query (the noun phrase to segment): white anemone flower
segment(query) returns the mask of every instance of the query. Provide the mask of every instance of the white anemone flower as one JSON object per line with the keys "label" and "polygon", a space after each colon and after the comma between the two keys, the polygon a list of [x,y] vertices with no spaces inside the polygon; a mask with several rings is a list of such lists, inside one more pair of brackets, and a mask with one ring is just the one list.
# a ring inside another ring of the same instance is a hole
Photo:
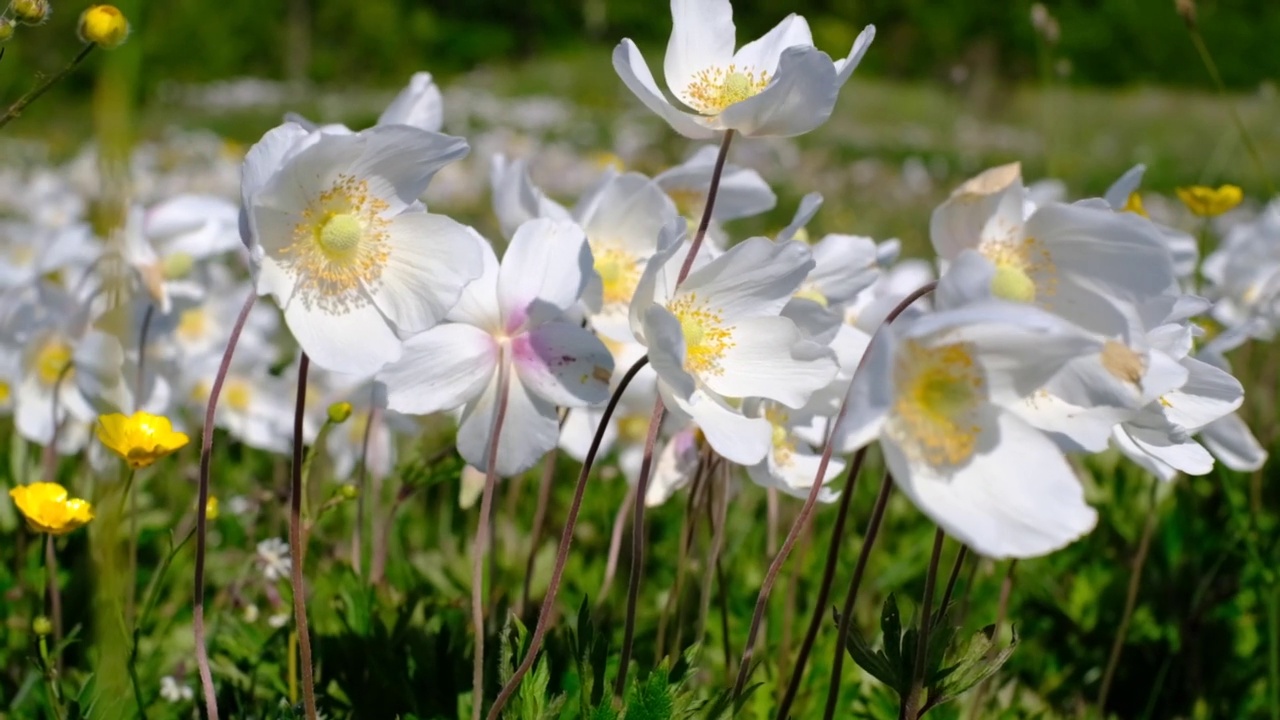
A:
{"label": "white anemone flower", "polygon": [[384,126],[348,135],[309,133],[297,125],[287,123],[272,130],[250,150],[244,162],[242,234],[250,249],[259,294],[274,296],[297,343],[320,368],[354,374],[370,374],[401,355],[400,336],[428,330],[453,306],[465,284],[480,274],[480,252],[466,227],[444,216],[427,213],[418,200],[437,169],[467,153],[466,141],[401,125]]}
{"label": "white anemone flower", "polygon": [[563,206],[551,199],[532,181],[527,160],[509,158],[499,152],[491,158],[489,179],[492,190],[492,203],[494,212],[504,237],[510,239],[521,224],[528,220],[540,217],[563,219],[571,217],[569,211]]}
{"label": "white anemone flower", "polygon": [[[681,214],[695,224],[704,212],[710,185],[719,151],[717,146],[707,145],[699,148],[682,163],[655,176],[654,180],[672,199]],[[723,167],[711,219],[718,223],[754,216],[770,211],[776,206],[777,198],[765,180],[755,170],[727,163]]]}
{"label": "white anemone flower", "polygon": [[897,486],[945,532],[987,557],[1036,557],[1060,548],[1093,529],[1097,516],[1085,501],[1082,486],[1055,443],[1007,409],[1050,379],[1066,362],[1096,347],[1095,341],[1053,315],[1024,305],[994,301],[894,322],[875,336],[864,368],[856,374],[850,389],[849,413],[833,441],[841,452],[850,452],[878,439]]}
{"label": "white anemone flower", "polygon": [[[814,413],[792,411],[774,402],[754,401],[762,407],[751,409],[753,414],[762,416],[770,423],[772,434],[770,451],[762,462],[747,468],[748,476],[758,485],[779,490],[794,497],[807,498],[817,476],[822,454],[807,440],[809,433],[805,432],[815,421]],[[838,498],[839,491],[825,486],[845,469],[845,463],[841,458],[833,456],[829,461],[826,471],[818,483],[822,486],[817,497],[819,502],[830,503]]]}
{"label": "white anemone flower", "polygon": [[728,460],[748,466],[763,461],[772,444],[772,427],[766,419],[742,414],[742,399],[757,397],[772,400],[792,409],[804,406],[814,392],[832,382],[838,367],[832,350],[807,338],[794,321],[779,314],[813,267],[810,251],[802,242],[776,243],[765,238],[751,238],[696,269],[677,287],[676,281],[688,247],[676,242],[654,255],[638,285],[629,316],[636,338],[646,345],[664,403],[673,412],[696,423],[714,449]]}
{"label": "white anemone flower", "polygon": [[[1184,231],[1157,222],[1155,226],[1164,239],[1171,254],[1175,273],[1179,279],[1188,279],[1193,276],[1199,261],[1199,251],[1195,237]],[[1146,169],[1144,164],[1138,164],[1126,172],[1110,186],[1104,195],[1104,199],[1113,210],[1124,212],[1132,212],[1149,218],[1142,202],[1138,189]]]}
{"label": "white anemone flower", "polygon": [[732,5],[729,0],[671,0],[673,27],[663,67],[667,88],[687,110],[676,108],[662,93],[636,45],[626,38],[615,49],[612,62],[621,79],[644,105],[668,122],[679,133],[692,139],[711,139],[729,129],[750,136],[796,136],[814,129],[828,120],[840,91],[874,38],[874,26],[867,26],[856,39],[847,57],[835,60],[815,48],[808,22],[792,13],[762,37],[737,49]]}
{"label": "white anemone flower", "polygon": [[[1198,434],[1199,440],[1216,459],[1231,469],[1240,472],[1251,472],[1259,469],[1267,462],[1268,454],[1245,423],[1236,412],[1207,424]],[[1230,374],[1231,370],[1226,358],[1203,347],[1198,354],[1197,359]]]}
{"label": "white anemone flower", "polygon": [[376,379],[386,386],[389,409],[416,415],[463,407],[457,438],[459,453],[469,464],[485,471],[502,364],[510,378],[505,423],[498,444],[495,470],[502,476],[514,475],[530,467],[557,443],[559,432],[557,406],[582,407],[606,400],[614,361],[606,347],[591,333],[564,317],[578,302],[592,268],[591,253],[581,229],[571,222],[540,219],[528,221],[516,233],[500,266],[492,249],[475,235],[475,241],[482,249],[484,273],[467,287],[445,323],[405,341],[403,357],[378,373]]}

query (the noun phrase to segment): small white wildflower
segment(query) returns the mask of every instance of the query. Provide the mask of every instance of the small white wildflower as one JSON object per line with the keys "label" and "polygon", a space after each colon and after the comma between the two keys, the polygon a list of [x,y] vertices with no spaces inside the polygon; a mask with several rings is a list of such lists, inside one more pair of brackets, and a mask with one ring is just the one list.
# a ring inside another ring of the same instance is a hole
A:
{"label": "small white wildflower", "polygon": [[190,686],[180,683],[174,676],[166,676],[161,678],[160,687],[160,694],[162,698],[171,703],[188,702],[192,701],[194,697],[194,691]]}
{"label": "small white wildflower", "polygon": [[263,575],[269,581],[274,581],[288,576],[291,571],[291,562],[288,545],[281,538],[272,538],[259,542],[257,546],[257,555],[263,566]]}
{"label": "small white wildflower", "polygon": [[267,622],[270,627],[278,629],[287,625],[290,619],[290,613],[285,612],[269,615]]}

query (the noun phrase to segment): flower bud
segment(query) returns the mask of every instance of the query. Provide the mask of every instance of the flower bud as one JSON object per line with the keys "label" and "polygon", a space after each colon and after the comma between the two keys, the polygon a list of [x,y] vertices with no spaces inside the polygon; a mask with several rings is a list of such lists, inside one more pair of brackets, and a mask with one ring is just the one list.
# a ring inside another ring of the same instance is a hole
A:
{"label": "flower bud", "polygon": [[346,500],[352,500],[357,498],[359,494],[358,488],[352,484],[344,484],[340,486],[339,493],[342,498]]}
{"label": "flower bud", "polygon": [[330,405],[327,412],[329,422],[336,425],[346,422],[352,414],[353,410],[351,403],[347,402],[338,402]]}
{"label": "flower bud", "polygon": [[12,38],[15,32],[16,24],[12,19],[5,17],[0,17],[0,44]]}
{"label": "flower bud", "polygon": [[113,49],[123,44],[129,33],[129,24],[123,13],[116,7],[109,5],[92,5],[81,14],[79,25],[79,35],[82,41],[95,44],[105,49]]}
{"label": "flower bud", "polygon": [[219,514],[219,502],[217,497],[210,495],[208,498],[206,505],[206,518],[209,522],[217,519]]}
{"label": "flower bud", "polygon": [[41,615],[35,618],[32,624],[32,631],[38,636],[46,636],[52,634],[54,628],[51,619],[45,616]]}
{"label": "flower bud", "polygon": [[14,0],[10,6],[16,21],[31,25],[38,25],[47,21],[51,13],[51,7],[48,0]]}

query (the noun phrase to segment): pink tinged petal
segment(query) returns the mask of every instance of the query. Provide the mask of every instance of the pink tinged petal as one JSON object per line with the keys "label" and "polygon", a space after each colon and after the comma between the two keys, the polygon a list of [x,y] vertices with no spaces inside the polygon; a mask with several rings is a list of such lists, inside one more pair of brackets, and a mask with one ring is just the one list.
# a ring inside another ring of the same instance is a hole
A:
{"label": "pink tinged petal", "polygon": [[299,300],[289,303],[284,309],[285,321],[295,339],[316,366],[336,372],[362,375],[373,373],[401,356],[401,342],[371,299],[362,294],[349,299],[341,308],[322,308]]}
{"label": "pink tinged petal", "polygon": [[443,124],[442,95],[429,72],[417,72],[412,76],[409,85],[397,95],[378,118],[377,125],[403,124],[431,132],[438,132]]}
{"label": "pink tinged petal", "polygon": [[489,384],[497,365],[498,345],[492,336],[480,329],[464,324],[444,324],[405,340],[401,358],[383,368],[375,377],[386,389],[387,407],[394,411],[415,415],[423,415],[459,407],[477,398]]}
{"label": "pink tinged petal", "polygon": [[712,396],[700,391],[695,393],[686,400],[670,394],[663,389],[662,396],[669,409],[678,417],[690,418],[702,431],[707,441],[714,450],[730,461],[747,467],[763,461],[772,446],[772,426],[766,419],[746,417],[741,412],[720,403]]}
{"label": "pink tinged petal", "polygon": [[842,87],[847,81],[862,59],[875,37],[875,29],[874,25],[867,25],[855,40],[846,58],[834,60],[834,64],[837,71],[837,84]]}
{"label": "pink tinged petal", "polygon": [[831,442],[839,453],[846,454],[856,451],[878,439],[895,400],[896,392],[893,381],[893,363],[898,340],[891,331],[886,330],[878,333],[872,337],[862,365],[854,372],[845,403],[847,408],[846,417],[834,428]]}
{"label": "pink tinged petal", "polygon": [[933,211],[930,222],[930,235],[934,249],[944,259],[953,260],[965,249],[976,249],[985,240],[1018,242],[1022,240],[1023,212],[1023,189],[1018,162],[989,169],[965,182],[952,193],[950,197]]}
{"label": "pink tinged petal", "polygon": [[1187,382],[1176,390],[1164,395],[1161,399],[1165,417],[1171,422],[1189,431],[1193,432],[1213,422],[1229,415],[1241,406],[1243,399],[1243,389],[1239,381],[1229,373],[1192,358],[1185,358],[1180,362],[1188,372]]}
{"label": "pink tinged petal", "polygon": [[645,106],[669,123],[676,132],[688,138],[696,140],[710,140],[720,136],[720,132],[708,126],[707,121],[693,114],[678,110],[664,97],[658,88],[647,65],[639,51],[631,40],[625,38],[615,49],[613,56],[613,65],[621,80]]}
{"label": "pink tinged petal", "polygon": [[[499,476],[510,477],[530,468],[544,455],[556,445],[559,434],[559,419],[555,406],[528,393],[519,378],[513,373],[511,377],[504,426],[499,437],[496,470]],[[459,454],[470,464],[482,471],[487,470],[487,459],[494,413],[496,409],[498,376],[496,372],[481,396],[465,407],[457,436]]]}
{"label": "pink tinged petal", "polygon": [[598,338],[578,325],[562,322],[553,322],[545,324],[512,339],[510,347],[513,365],[523,384],[529,392],[553,404],[566,407],[578,407],[602,403],[609,398],[609,386],[614,367],[613,356]]}
{"label": "pink tinged petal", "polygon": [[668,387],[669,391],[682,398],[688,398],[696,391],[696,382],[692,375],[683,369],[687,351],[682,328],[678,319],[664,307],[657,305],[651,305],[644,316],[644,336],[648,343],[650,363],[661,384]]}
{"label": "pink tinged petal", "polygon": [[809,248],[801,242],[774,242],[764,238],[752,238],[738,244],[703,267],[691,273],[679,290],[677,295],[694,294],[712,305],[726,324],[734,324],[741,318],[778,315],[815,265]]}
{"label": "pink tinged petal", "polygon": [[1096,523],[1096,513],[1085,501],[1083,488],[1065,458],[1049,439],[1015,417],[988,407],[975,454],[963,466],[939,469],[913,457],[911,452],[892,440],[882,443],[886,461],[898,487],[945,532],[983,555],[994,559],[1040,557],[1063,547],[1091,531]]}
{"label": "pink tinged petal", "polygon": [[346,169],[347,174],[359,179],[368,179],[371,194],[391,204],[387,213],[395,213],[416,202],[426,189],[433,175],[446,165],[466,156],[470,148],[464,139],[419,129],[405,125],[382,125],[357,133],[365,142],[361,156]]}
{"label": "pink tinged petal", "polygon": [[479,251],[481,271],[479,276],[464,287],[457,301],[447,315],[449,321],[469,324],[495,333],[501,329],[501,315],[498,304],[498,295],[497,286],[499,274],[499,264],[493,249],[489,242],[472,229],[467,227],[468,232]]}
{"label": "pink tinged petal", "polygon": [[593,269],[593,261],[586,237],[581,228],[572,221],[541,218],[524,222],[517,231],[505,253],[499,273],[498,300],[502,313],[504,331],[512,334],[555,319],[577,303]]}
{"label": "pink tinged petal", "polygon": [[706,373],[702,379],[709,389],[727,397],[762,397],[774,400],[791,408],[801,408],[813,393],[832,381],[838,370],[834,352],[828,348],[803,339],[798,329],[791,320],[780,317],[746,319],[734,327],[731,346],[725,350],[719,361],[724,372],[718,374]]}
{"label": "pink tinged petal", "polygon": [[719,115],[718,124],[727,129],[734,129],[747,136],[793,137],[811,131],[824,123],[831,116],[839,91],[834,67],[829,56],[811,47],[792,47],[783,52],[776,74],[767,87],[758,94],[729,106]]}
{"label": "pink tinged petal", "polygon": [[443,318],[456,303],[464,287],[481,274],[483,268],[480,245],[466,227],[447,217],[420,212],[408,212],[392,218],[386,229],[387,259],[380,276],[369,288],[374,301],[401,334],[415,333],[428,329]]}
{"label": "pink tinged petal", "polygon": [[1213,470],[1213,458],[1201,445],[1191,438],[1183,437],[1174,437],[1163,429],[1138,426],[1129,422],[1124,427],[1133,443],[1144,453],[1173,468],[1189,475],[1205,475]]}
{"label": "pink tinged petal", "polygon": [[1218,460],[1231,469],[1240,472],[1250,472],[1260,469],[1266,462],[1268,454],[1258,441],[1244,422],[1238,415],[1232,414],[1210,424],[1201,430],[1199,437],[1200,441]]}
{"label": "pink tinged petal", "polygon": [[732,6],[729,0],[671,0],[671,11],[673,27],[666,51],[663,68],[666,81],[673,94],[686,102],[685,91],[700,71],[715,67],[725,68],[733,60],[736,37]]}
{"label": "pink tinged petal", "polygon": [[733,63],[738,69],[745,72],[751,70],[768,72],[771,76],[775,71],[784,50],[797,46],[813,47],[814,43],[810,28],[805,18],[792,13],[763,36],[743,46],[734,54]]}

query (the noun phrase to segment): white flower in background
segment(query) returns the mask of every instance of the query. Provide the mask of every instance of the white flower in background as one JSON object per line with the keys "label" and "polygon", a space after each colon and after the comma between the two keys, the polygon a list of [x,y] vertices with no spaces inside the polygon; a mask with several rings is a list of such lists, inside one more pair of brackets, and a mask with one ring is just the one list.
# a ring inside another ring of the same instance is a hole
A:
{"label": "white flower in background", "polygon": [[400,356],[400,336],[426,330],[442,318],[457,299],[464,285],[480,273],[478,246],[465,227],[445,216],[429,214],[417,200],[436,171],[467,152],[465,141],[396,124],[345,135],[307,132],[297,125],[286,124],[272,130],[245,156],[241,232],[251,251],[259,294],[271,294],[283,311],[287,325],[301,347],[318,366],[340,372],[366,375]]}
{"label": "white flower in background", "polygon": [[[616,447],[618,468],[631,483],[638,479],[649,424],[656,399],[656,376],[652,368],[647,365],[638,371],[622,394],[612,415],[607,421],[597,457],[602,457]],[[569,456],[583,463],[600,424],[604,419],[602,406],[569,409],[562,424],[559,445]],[[604,341],[614,358],[614,373],[610,383],[610,393],[615,391],[622,378],[645,354],[645,347],[635,342],[618,343]]]}
{"label": "white flower in background", "polygon": [[[441,93],[430,72],[421,71],[413,74],[408,85],[392,100],[377,120],[375,126],[406,125],[430,132],[439,132],[443,126],[443,105]],[[347,126],[339,123],[318,125],[294,113],[286,113],[286,121],[295,123],[310,131],[317,131],[334,134],[348,134],[352,132]]]}
{"label": "white flower in background", "polygon": [[121,229],[123,258],[136,272],[142,286],[157,305],[162,315],[171,312],[173,295],[179,294],[198,299],[202,297],[206,287],[197,273],[206,267],[201,261],[242,248],[238,227],[238,208],[232,202],[212,196],[179,195],[144,210],[140,205],[133,205],[127,214],[125,226]]}
{"label": "white flower in background", "polygon": [[[771,447],[763,462],[747,467],[748,476],[758,485],[774,488],[793,496],[806,498],[810,492],[819,469],[822,453],[810,443],[804,429],[814,424],[815,417],[811,412],[793,411],[776,403],[755,401],[759,405],[748,410],[750,414],[764,417],[770,424],[772,433]],[[845,461],[833,455],[819,484],[825,485],[845,469]],[[823,486],[816,498],[822,502],[833,502],[838,496],[838,491]]]}
{"label": "white flower in background", "polygon": [[874,27],[868,26],[858,37],[846,58],[835,60],[815,48],[807,21],[793,13],[762,37],[735,50],[736,36],[730,0],[671,0],[673,27],[664,62],[665,81],[672,94],[688,111],[673,106],[661,92],[636,45],[626,38],[614,49],[613,64],[623,82],[648,107],[681,134],[694,139],[710,139],[729,129],[750,136],[794,136],[810,131],[828,120],[840,91],[874,38]]}
{"label": "white flower in background", "polygon": [[694,425],[685,423],[684,427],[672,433],[670,437],[657,452],[645,500],[646,507],[655,507],[664,503],[673,495],[692,481],[701,464],[701,448],[703,441],[699,429]]}
{"label": "white flower in background", "polygon": [[55,228],[37,225],[18,220],[0,220],[0,289],[15,288],[32,284],[40,278],[62,270],[74,270],[67,279],[73,283],[80,280],[89,266],[102,255],[102,246],[87,225],[78,223]]}
{"label": "white flower in background", "polygon": [[273,614],[268,617],[267,622],[268,626],[274,629],[280,629],[288,625],[292,619],[292,613],[286,611]]}
{"label": "white flower in background", "polygon": [[[291,399],[296,391],[293,378],[270,375],[268,362],[250,346],[245,346],[243,337],[223,384],[215,417],[215,425],[228,431],[233,437],[251,447],[278,453],[288,453],[293,443],[293,407]],[[204,414],[220,358],[207,355],[201,362],[190,368],[184,368],[185,398],[192,412]]]}
{"label": "white flower in background", "polygon": [[[1184,231],[1162,224],[1154,223],[1156,228],[1163,237],[1172,257],[1175,274],[1181,279],[1189,279],[1194,275],[1199,259],[1199,252],[1195,237]],[[1145,217],[1149,217],[1142,202],[1138,189],[1145,171],[1145,165],[1138,164],[1126,172],[1110,186],[1104,195],[1104,199],[1113,210],[1125,212],[1132,212]]]}
{"label": "white flower in background", "polygon": [[974,249],[995,267],[991,289],[996,297],[1036,305],[1087,329],[1107,336],[1130,333],[1130,308],[1158,296],[1177,292],[1170,253],[1157,229],[1148,220],[1131,213],[1118,213],[1097,204],[1045,204],[1024,219],[1024,195],[1018,163],[989,169],[961,185],[931,216],[930,233],[935,251],[945,261],[954,261],[963,250]]}
{"label": "white flower in background", "polygon": [[1094,349],[1098,343],[1054,316],[1026,305],[990,302],[906,320],[900,319],[880,331],[873,340],[865,367],[855,376],[850,392],[849,413],[832,442],[844,454],[878,439],[897,486],[945,532],[987,557],[1036,557],[1054,551],[1093,529],[1096,518],[1070,465],[1051,440],[1007,410],[1040,387],[1069,360]]}
{"label": "white flower in background", "polygon": [[[682,163],[655,176],[653,181],[673,199],[680,214],[696,225],[704,211],[719,150],[717,146],[707,145],[699,148]],[[712,220],[717,223],[759,215],[773,209],[777,201],[776,196],[767,183],[755,170],[726,163],[723,169],[712,214]]]}
{"label": "white flower in background", "polygon": [[[1240,472],[1251,472],[1260,469],[1268,460],[1268,453],[1261,445],[1245,422],[1234,412],[1209,423],[1201,429],[1197,436],[1204,447],[1219,461],[1231,469]],[[1230,367],[1224,357],[1203,349],[1197,359],[1230,374]]]}
{"label": "white flower in background", "polygon": [[256,547],[257,559],[262,568],[263,577],[268,581],[272,582],[289,577],[292,567],[289,546],[282,538],[269,538],[258,543]]}
{"label": "white flower in background", "polygon": [[194,697],[194,691],[189,685],[179,682],[179,680],[173,676],[165,676],[161,678],[159,693],[162,699],[170,703],[183,703],[192,701]]}
{"label": "white flower in background", "polygon": [[463,407],[457,438],[459,453],[470,465],[485,471],[493,417],[497,407],[500,366],[505,365],[510,376],[505,425],[498,443],[496,472],[507,477],[527,469],[557,443],[559,432],[557,406],[580,407],[606,400],[614,361],[606,347],[586,329],[565,319],[565,312],[577,305],[591,271],[592,257],[582,230],[572,222],[540,219],[527,222],[517,231],[500,266],[492,249],[476,235],[474,240],[482,251],[484,271],[480,278],[468,285],[444,324],[406,340],[403,357],[380,371],[375,378],[387,387],[387,406],[395,411],[416,415]]}
{"label": "white flower in background", "polygon": [[741,399],[757,397],[774,400],[789,408],[798,408],[835,377],[837,367],[833,351],[806,338],[793,321],[779,314],[814,265],[808,248],[800,242],[776,243],[765,238],[751,238],[694,270],[678,288],[676,281],[688,247],[676,242],[654,254],[639,283],[629,316],[635,337],[647,347],[662,399],[671,411],[696,423],[716,452],[736,463],[750,466],[763,460],[772,445],[772,429],[766,418],[743,415]]}
{"label": "white flower in background", "polygon": [[1210,284],[1204,293],[1214,301],[1212,317],[1230,330],[1238,330],[1241,342],[1249,336],[1270,340],[1280,325],[1280,201],[1272,201],[1257,218],[1233,226],[1226,234],[1218,248],[1206,258],[1201,271]]}
{"label": "white flower in background", "polygon": [[5,313],[3,333],[11,347],[22,348],[19,361],[20,381],[14,393],[14,412],[16,428],[21,436],[33,442],[44,445],[52,441],[58,427],[58,451],[65,454],[77,452],[88,438],[88,428],[97,416],[90,400],[82,391],[75,365],[77,351],[87,330],[88,322],[83,306],[58,287],[44,283],[7,294],[6,299],[10,304],[1,311]]}
{"label": "white flower in background", "polygon": [[510,239],[522,223],[540,217],[565,220],[571,216],[568,210],[550,198],[532,182],[526,159],[512,159],[499,152],[491,158],[489,179],[492,190],[492,206],[503,236]]}

